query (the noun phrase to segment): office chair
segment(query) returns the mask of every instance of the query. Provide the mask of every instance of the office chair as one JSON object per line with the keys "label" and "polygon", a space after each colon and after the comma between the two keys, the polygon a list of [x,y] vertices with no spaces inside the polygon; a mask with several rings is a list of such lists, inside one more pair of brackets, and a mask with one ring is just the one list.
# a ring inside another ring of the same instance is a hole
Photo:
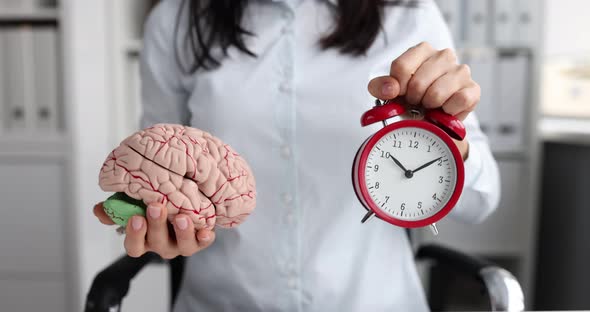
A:
{"label": "office chair", "polygon": [[[437,265],[450,270],[458,274],[463,274],[477,281],[482,287],[489,298],[489,308],[493,311],[524,311],[524,296],[520,285],[514,276],[506,270],[484,259],[464,254],[446,247],[435,245],[426,245],[419,248],[416,254],[416,260],[421,261],[427,260],[432,261]],[[146,265],[156,263],[166,263],[170,265],[171,299],[170,306],[172,307],[179,290],[184,270],[185,258],[181,257],[166,261],[161,259],[156,253],[147,253],[137,259],[124,255],[96,275],[87,296],[85,308],[85,312],[119,312],[122,301],[129,291],[130,282]],[[440,302],[434,303],[430,302],[432,310],[444,310]]]}

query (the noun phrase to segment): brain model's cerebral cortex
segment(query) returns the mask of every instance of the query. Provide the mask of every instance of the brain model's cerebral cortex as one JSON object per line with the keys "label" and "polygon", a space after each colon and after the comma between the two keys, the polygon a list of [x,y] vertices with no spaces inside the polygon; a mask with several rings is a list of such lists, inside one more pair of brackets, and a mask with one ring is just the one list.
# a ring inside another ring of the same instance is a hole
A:
{"label": "brain model's cerebral cortex", "polygon": [[[196,229],[212,228],[216,225],[223,227],[233,227],[242,223],[255,207],[256,200],[255,179],[246,161],[228,145],[206,132],[193,128],[170,124],[157,124],[150,128],[135,133],[127,138],[109,154],[100,171],[99,184],[103,191],[123,193],[135,200],[140,200],[146,205],[156,202],[165,204],[170,221],[176,214],[182,213],[191,217]],[[112,218],[117,217],[109,213]]]}

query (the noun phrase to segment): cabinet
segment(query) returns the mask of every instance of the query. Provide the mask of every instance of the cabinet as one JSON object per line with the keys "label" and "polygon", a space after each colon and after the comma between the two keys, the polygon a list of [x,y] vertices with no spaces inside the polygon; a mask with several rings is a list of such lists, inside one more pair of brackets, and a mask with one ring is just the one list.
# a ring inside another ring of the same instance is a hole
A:
{"label": "cabinet", "polygon": [[73,287],[72,280],[75,264],[71,256],[73,249],[69,218],[69,182],[70,148],[62,98],[63,93],[59,9],[55,1],[22,1],[0,0],[0,199],[0,306],[0,310],[20,312],[37,311],[59,312],[70,310],[71,305],[69,296]]}
{"label": "cabinet", "polygon": [[[497,210],[480,224],[468,225],[456,222],[448,218],[437,224],[440,234],[434,237],[429,231],[418,231],[419,242],[434,242],[452,246],[467,253],[485,257],[509,268],[519,280],[525,293],[526,307],[530,307],[534,299],[533,291],[538,208],[537,203],[539,168],[540,140],[537,129],[539,106],[539,82],[542,54],[542,33],[544,1],[522,0],[459,0],[459,6],[449,6],[447,1],[436,0],[444,9],[455,8],[456,12],[446,13],[452,16],[463,16],[454,20],[461,20],[460,25],[450,24],[451,29],[459,27],[465,36],[456,45],[461,60],[470,66],[474,80],[480,84],[483,96],[476,110],[483,131],[487,134],[492,150],[500,168],[502,197]],[[460,307],[468,309],[477,309],[477,307]]]}

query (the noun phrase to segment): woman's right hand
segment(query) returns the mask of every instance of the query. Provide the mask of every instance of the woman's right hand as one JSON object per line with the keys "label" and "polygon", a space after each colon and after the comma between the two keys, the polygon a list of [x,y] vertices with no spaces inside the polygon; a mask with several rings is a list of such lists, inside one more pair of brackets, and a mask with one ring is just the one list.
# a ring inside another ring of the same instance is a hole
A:
{"label": "woman's right hand", "polygon": [[[164,259],[171,259],[180,255],[185,256],[189,256],[202,250],[211,245],[215,238],[214,230],[202,229],[195,233],[194,225],[188,216],[181,214],[175,216],[172,222],[175,234],[174,238],[169,231],[167,219],[167,209],[161,204],[155,203],[149,205],[147,208],[146,218],[139,216],[132,216],[127,224],[124,245],[128,255],[132,257],[138,257],[149,251],[157,253]],[[94,206],[94,213],[101,223],[109,225],[114,224],[105,212],[102,202]]]}

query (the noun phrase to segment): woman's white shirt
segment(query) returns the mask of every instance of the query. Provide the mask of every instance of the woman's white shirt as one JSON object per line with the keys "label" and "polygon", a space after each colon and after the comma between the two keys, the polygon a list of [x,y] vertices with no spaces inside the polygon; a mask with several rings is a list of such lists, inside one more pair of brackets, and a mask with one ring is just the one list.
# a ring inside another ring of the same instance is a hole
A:
{"label": "woman's white shirt", "polygon": [[[355,57],[319,48],[318,39],[333,27],[334,0],[254,0],[247,9],[244,24],[255,35],[246,37],[247,46],[258,56],[251,57],[231,47],[220,68],[188,74],[178,66],[175,46],[181,48],[177,59],[186,64],[190,57],[182,39],[186,23],[181,23],[180,37],[174,35],[177,19],[187,20],[186,8],[179,13],[181,0],[164,0],[151,13],[145,26],[144,48],[141,57],[143,113],[142,126],[163,122],[185,124],[210,132],[232,146],[249,162],[257,181],[257,208],[245,223],[234,229],[216,229],[217,239],[211,247],[189,258],[175,311],[424,311],[428,309],[405,231],[379,220],[363,225],[359,221],[365,212],[353,192],[350,176],[352,162],[357,149],[367,137],[379,129],[379,125],[362,128],[359,122],[361,114],[372,106],[374,101],[367,92],[367,83],[373,77],[388,74],[391,61],[412,46],[425,40],[438,49],[454,47],[449,32],[433,0],[420,1],[417,7],[389,7],[384,14],[383,31],[365,56]],[[496,208],[499,197],[499,174],[485,135],[481,132],[476,116],[472,114],[465,120],[470,146],[469,158],[465,161],[466,181],[462,198],[449,217],[472,223],[480,222]],[[217,47],[212,53],[222,55]]]}

